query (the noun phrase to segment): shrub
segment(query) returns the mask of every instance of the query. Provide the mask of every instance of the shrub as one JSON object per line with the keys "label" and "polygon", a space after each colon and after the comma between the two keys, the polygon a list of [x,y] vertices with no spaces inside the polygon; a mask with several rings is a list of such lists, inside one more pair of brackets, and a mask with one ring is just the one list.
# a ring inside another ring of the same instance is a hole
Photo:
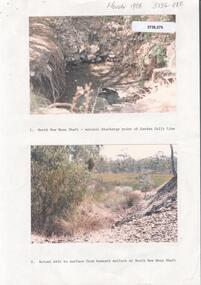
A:
{"label": "shrub", "polygon": [[50,235],[52,234],[52,226],[56,220],[64,218],[65,216],[73,211],[82,199],[86,191],[89,177],[89,173],[83,165],[79,165],[69,160],[66,147],[60,146],[55,147],[53,146],[40,146],[32,148],[31,177],[31,185],[32,189],[31,198],[31,205],[32,231],[43,233]]}
{"label": "shrub", "polygon": [[147,173],[145,173],[139,176],[139,189],[145,193],[144,199],[145,197],[146,199],[146,193],[154,188],[154,182],[152,178],[151,174]]}

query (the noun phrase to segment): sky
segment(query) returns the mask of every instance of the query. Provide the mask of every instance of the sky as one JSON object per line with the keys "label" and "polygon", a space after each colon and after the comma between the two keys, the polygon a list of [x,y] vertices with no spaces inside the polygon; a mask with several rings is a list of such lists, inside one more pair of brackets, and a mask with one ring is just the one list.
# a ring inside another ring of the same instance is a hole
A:
{"label": "sky", "polygon": [[[167,145],[104,145],[101,149],[100,154],[105,157],[112,159],[113,159],[117,158],[117,155],[120,154],[125,153],[127,154],[136,160],[141,159],[155,155],[158,151],[162,151],[166,156],[170,156],[170,146],[169,144]],[[174,151],[176,151],[176,146],[172,146],[174,147]]]}

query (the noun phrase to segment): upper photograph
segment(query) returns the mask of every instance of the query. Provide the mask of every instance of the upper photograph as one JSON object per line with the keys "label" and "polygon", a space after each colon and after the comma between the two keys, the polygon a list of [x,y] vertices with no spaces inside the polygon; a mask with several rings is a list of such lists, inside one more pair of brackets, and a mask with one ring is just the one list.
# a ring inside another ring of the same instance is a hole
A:
{"label": "upper photograph", "polygon": [[63,17],[29,17],[29,31],[30,91],[30,114],[67,114],[117,113],[176,112],[176,48],[175,15],[148,15],[138,16],[81,16],[73,17],[69,16]]}

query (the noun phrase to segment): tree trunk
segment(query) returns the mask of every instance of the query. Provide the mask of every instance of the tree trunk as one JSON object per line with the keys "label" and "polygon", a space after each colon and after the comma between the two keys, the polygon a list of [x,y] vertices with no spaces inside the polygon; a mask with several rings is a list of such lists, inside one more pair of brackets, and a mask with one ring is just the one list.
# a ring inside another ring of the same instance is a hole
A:
{"label": "tree trunk", "polygon": [[175,171],[174,157],[174,152],[172,144],[170,144],[171,154],[171,160],[172,172],[175,177],[177,174],[176,169]]}

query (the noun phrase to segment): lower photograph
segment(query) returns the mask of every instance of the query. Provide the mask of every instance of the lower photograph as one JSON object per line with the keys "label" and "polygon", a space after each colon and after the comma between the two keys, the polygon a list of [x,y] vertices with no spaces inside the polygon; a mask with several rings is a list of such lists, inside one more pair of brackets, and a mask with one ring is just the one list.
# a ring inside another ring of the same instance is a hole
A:
{"label": "lower photograph", "polygon": [[35,145],[31,146],[31,243],[74,243],[78,242],[101,243],[128,243],[151,242],[177,242],[177,152],[176,145],[165,145]]}

